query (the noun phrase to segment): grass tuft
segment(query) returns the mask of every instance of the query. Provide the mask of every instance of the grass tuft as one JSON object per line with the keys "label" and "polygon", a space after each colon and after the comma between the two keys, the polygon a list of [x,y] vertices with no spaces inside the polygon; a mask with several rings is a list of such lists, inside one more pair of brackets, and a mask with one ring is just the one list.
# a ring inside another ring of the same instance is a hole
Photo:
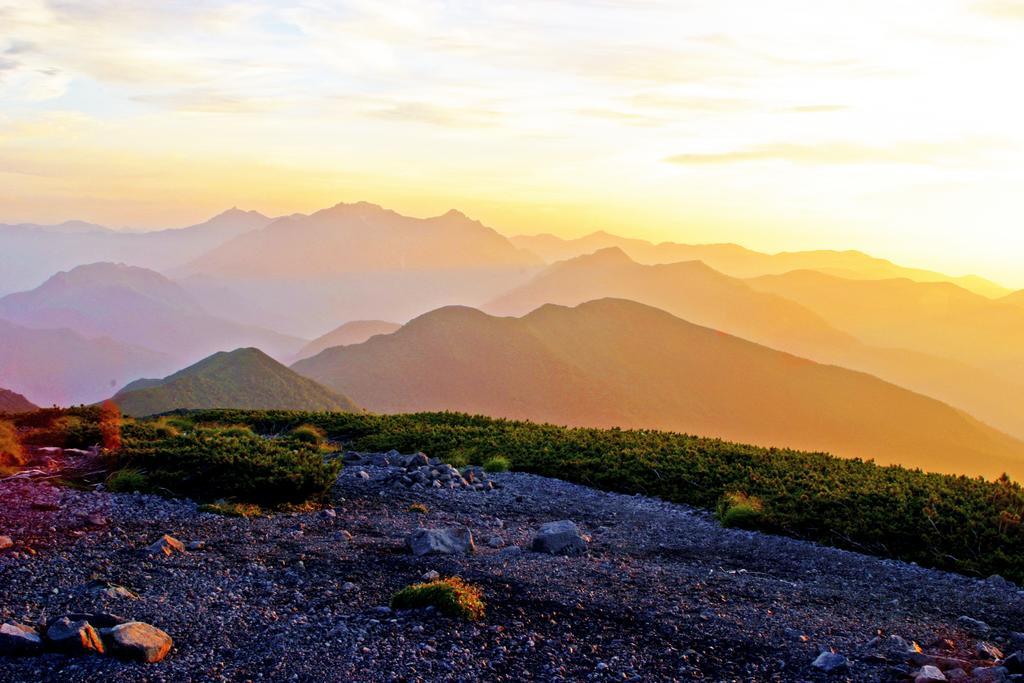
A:
{"label": "grass tuft", "polygon": [[506,472],[511,469],[511,464],[509,460],[502,456],[495,456],[484,462],[483,467],[485,471],[489,473]]}
{"label": "grass tuft", "polygon": [[391,600],[391,607],[395,609],[416,609],[432,606],[447,616],[474,621],[482,619],[485,614],[485,605],[482,599],[482,591],[458,577],[452,577],[444,579],[438,579],[430,582],[414,584],[394,594]]}

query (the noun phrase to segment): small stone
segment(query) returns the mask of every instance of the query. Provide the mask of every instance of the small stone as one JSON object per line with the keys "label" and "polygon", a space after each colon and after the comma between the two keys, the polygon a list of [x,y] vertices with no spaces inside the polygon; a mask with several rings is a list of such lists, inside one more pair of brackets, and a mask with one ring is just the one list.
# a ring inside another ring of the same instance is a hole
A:
{"label": "small stone", "polygon": [[992,628],[986,623],[980,620],[975,619],[968,616],[962,616],[957,619],[957,624],[962,628],[973,635],[980,637],[984,637],[988,635]]}
{"label": "small stone", "polygon": [[87,523],[92,526],[98,527],[102,527],[108,525],[108,521],[106,517],[98,512],[90,513],[86,518]]}
{"label": "small stone", "polygon": [[926,665],[917,672],[914,679],[915,683],[933,683],[947,680],[946,677],[941,670],[934,666]]}
{"label": "small stone", "polygon": [[369,480],[370,476],[368,472],[364,470],[359,470],[356,475],[359,478],[365,480]]}
{"label": "small stone", "polygon": [[331,519],[338,517],[336,511],[332,508],[328,508],[321,511],[321,515],[326,518]]}
{"label": "small stone", "polygon": [[334,540],[338,541],[344,544],[348,544],[353,540],[353,536],[349,531],[345,530],[339,530],[334,532],[333,536]]}
{"label": "small stone", "polygon": [[533,539],[532,551],[562,555],[579,555],[586,551],[586,543],[575,523],[569,520],[562,520],[543,524]]}
{"label": "small stone", "polygon": [[5,550],[11,548],[13,545],[13,541],[11,537],[3,535],[0,535],[0,550]]}
{"label": "small stone", "polygon": [[0,655],[14,656],[39,654],[43,648],[43,642],[36,630],[28,626],[15,623],[5,623],[0,626]]}
{"label": "small stone", "polygon": [[140,622],[129,622],[110,629],[107,635],[110,643],[112,653],[120,657],[150,663],[160,662],[167,655],[173,645],[173,641],[167,633],[151,625]]}
{"label": "small stone", "polygon": [[429,459],[426,454],[420,452],[410,456],[406,462],[405,467],[406,470],[414,470],[420,467],[429,467],[430,464]]}
{"label": "small stone", "polygon": [[341,589],[344,592],[350,592],[358,590],[358,586],[351,582],[346,582],[342,584]]}
{"label": "small stone", "polygon": [[499,549],[505,546],[504,540],[499,536],[495,535],[488,538],[487,544],[490,548]]}
{"label": "small stone", "polygon": [[827,651],[822,653],[812,662],[812,666],[826,673],[841,672],[846,671],[849,667],[849,662],[844,656],[837,653]]}
{"label": "small stone", "polygon": [[965,681],[969,679],[969,676],[964,669],[958,667],[953,669],[947,670],[944,675],[945,675],[947,681]]}
{"label": "small stone", "polygon": [[187,546],[188,551],[197,551],[205,549],[206,545],[205,541],[191,541]]}
{"label": "small stone", "polygon": [[155,555],[161,554],[165,556],[170,556],[176,553],[185,553],[185,547],[180,541],[166,534],[159,539],[147,548],[147,553]]}
{"label": "small stone", "polygon": [[440,575],[437,571],[431,570],[424,573],[421,577],[422,581],[429,582],[434,581],[440,579]]}
{"label": "small stone", "polygon": [[412,532],[407,539],[407,545],[413,554],[417,556],[432,554],[462,554],[475,551],[472,534],[468,528],[462,526],[440,529],[418,529]]}
{"label": "small stone", "polygon": [[87,620],[72,620],[65,616],[52,623],[48,628],[46,634],[47,638],[53,645],[55,649],[72,654],[84,654],[92,652],[102,654],[105,650],[104,645],[97,631]]}
{"label": "small stone", "polygon": [[1003,654],[1001,650],[993,644],[983,641],[976,643],[975,649],[975,653],[978,659],[989,661],[995,661],[1003,658]]}

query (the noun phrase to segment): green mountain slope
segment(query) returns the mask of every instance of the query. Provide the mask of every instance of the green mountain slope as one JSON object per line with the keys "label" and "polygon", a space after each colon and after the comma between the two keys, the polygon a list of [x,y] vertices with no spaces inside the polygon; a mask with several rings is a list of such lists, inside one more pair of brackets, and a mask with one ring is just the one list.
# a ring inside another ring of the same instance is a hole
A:
{"label": "green mountain slope", "polygon": [[141,379],[128,385],[113,398],[127,415],[147,415],[183,408],[284,409],[319,411],[353,411],[359,409],[352,401],[292,371],[255,348],[246,348],[228,352],[220,352],[161,380]]}
{"label": "green mountain slope", "polygon": [[373,338],[360,345],[333,348],[293,366],[295,370],[348,395],[370,410],[385,412],[452,410],[581,426],[666,429],[757,444],[829,452],[938,471],[996,476],[1005,470],[1018,475],[1024,473],[1024,444],[948,405],[859,372],[816,363],[690,323],[655,308],[629,301],[605,299],[568,308],[548,304],[521,318],[494,318],[472,308],[448,307],[420,316],[393,334]]}

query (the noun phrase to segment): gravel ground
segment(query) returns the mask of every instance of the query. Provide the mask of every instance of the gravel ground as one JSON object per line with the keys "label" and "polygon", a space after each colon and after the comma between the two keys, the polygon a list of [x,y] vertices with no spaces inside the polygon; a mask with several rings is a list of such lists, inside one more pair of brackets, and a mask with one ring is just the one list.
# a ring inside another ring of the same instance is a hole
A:
{"label": "gravel ground", "polygon": [[[1024,591],[997,578],[982,581],[783,538],[721,528],[701,511],[648,498],[613,494],[522,473],[495,474],[495,491],[431,489],[419,492],[383,485],[388,469],[347,467],[337,485],[332,510],[250,519],[227,518],[198,512],[194,503],[147,496],[84,492],[25,481],[0,482],[0,534],[11,536],[15,546],[0,552],[0,620],[34,623],[70,612],[109,612],[156,625],[174,637],[175,646],[165,661],[145,666],[103,657],[0,657],[0,681],[500,681],[549,680],[872,681],[905,680],[910,668],[899,658],[884,659],[869,643],[877,634],[896,634],[947,656],[972,657],[977,639],[956,623],[963,614],[992,625],[991,640],[1008,646],[1011,632],[1024,631]],[[430,571],[461,577],[483,588],[488,614],[482,622],[465,624],[425,611],[394,612],[386,607],[391,594]],[[404,539],[417,526],[440,527],[468,525],[477,541],[474,555],[414,557],[405,550]],[[591,539],[587,555],[556,558],[528,551],[534,531],[542,522],[573,519]],[[169,557],[148,557],[142,550],[165,533],[205,547]],[[851,660],[847,672],[824,674],[810,664],[824,650],[834,650]],[[112,584],[126,587],[138,597],[110,596],[97,589]],[[426,503],[427,516],[407,511],[410,502]]]}

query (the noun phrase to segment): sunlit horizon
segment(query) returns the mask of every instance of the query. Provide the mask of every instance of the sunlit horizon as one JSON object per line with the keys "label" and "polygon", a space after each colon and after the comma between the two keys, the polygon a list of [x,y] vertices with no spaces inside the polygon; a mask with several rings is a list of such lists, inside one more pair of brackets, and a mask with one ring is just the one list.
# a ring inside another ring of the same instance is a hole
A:
{"label": "sunlit horizon", "polygon": [[1015,85],[1015,65],[1024,62],[1024,5],[1008,1],[827,3],[648,2],[534,2],[481,6],[470,3],[174,3],[0,3],[5,36],[0,39],[0,223],[55,223],[75,219],[116,227],[165,228],[195,224],[234,205],[272,215],[310,212],[342,202],[369,201],[412,216],[438,215],[454,207],[507,235],[548,233],[571,238],[599,230],[655,241],[738,244],[763,252],[851,248],[906,265],[988,278],[1012,288],[1024,288],[1024,209],[1021,204],[1024,96]]}

